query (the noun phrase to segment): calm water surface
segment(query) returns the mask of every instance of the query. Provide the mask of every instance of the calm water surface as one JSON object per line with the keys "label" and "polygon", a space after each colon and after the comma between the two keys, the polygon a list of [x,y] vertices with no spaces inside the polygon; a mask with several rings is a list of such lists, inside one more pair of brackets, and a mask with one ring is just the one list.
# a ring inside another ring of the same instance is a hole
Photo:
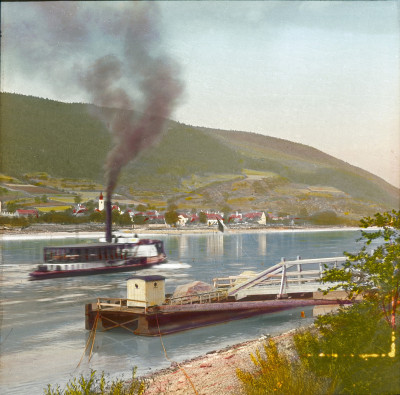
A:
{"label": "calm water surface", "polygon": [[[109,374],[110,379],[119,376],[130,377],[133,366],[137,366],[139,375],[169,366],[159,339],[135,336],[124,330],[97,333],[91,361],[85,356],[80,366],[77,366],[84,352],[89,332],[84,329],[84,305],[101,297],[126,297],[126,280],[130,273],[126,273],[34,281],[28,281],[28,274],[41,261],[43,246],[95,242],[93,239],[68,239],[64,240],[12,240],[0,242],[1,321],[0,394],[41,394],[47,384],[60,384],[61,388],[73,377],[87,373],[92,369]],[[298,232],[246,234],[215,233],[196,235],[158,235],[154,237],[164,241],[168,262],[140,271],[141,275],[158,274],[166,277],[166,292],[173,292],[176,286],[196,280],[212,283],[214,277],[240,274],[244,270],[261,271],[280,261],[281,257],[291,260],[297,257],[310,258],[342,256],[344,251],[354,252],[360,249],[356,241],[360,235],[360,231],[317,231],[313,232]],[[312,308],[301,308],[199,329],[162,337],[170,359],[178,362],[236,343],[258,337],[264,333],[276,334],[311,322]],[[300,310],[305,310],[307,319],[300,319]]]}

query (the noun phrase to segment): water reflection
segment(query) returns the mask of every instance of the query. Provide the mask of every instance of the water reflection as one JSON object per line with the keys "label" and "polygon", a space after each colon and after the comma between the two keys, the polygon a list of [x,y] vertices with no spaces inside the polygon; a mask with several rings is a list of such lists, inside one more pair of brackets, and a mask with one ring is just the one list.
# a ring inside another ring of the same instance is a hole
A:
{"label": "water reflection", "polygon": [[240,234],[235,238],[236,244],[235,242],[236,258],[238,259],[242,257],[242,253],[243,249],[242,250],[243,244],[243,238],[241,234]]}
{"label": "water reflection", "polygon": [[267,253],[267,236],[266,234],[260,233],[258,236],[258,252],[260,256],[265,256]]}
{"label": "water reflection", "polygon": [[189,247],[188,236],[186,235],[181,235],[179,238],[179,256],[182,257],[186,257],[188,252],[188,245]]}
{"label": "water reflection", "polygon": [[207,237],[207,250],[208,254],[209,254],[216,257],[218,256],[222,256],[224,253],[224,234],[219,232],[214,232],[216,233],[208,234]]}

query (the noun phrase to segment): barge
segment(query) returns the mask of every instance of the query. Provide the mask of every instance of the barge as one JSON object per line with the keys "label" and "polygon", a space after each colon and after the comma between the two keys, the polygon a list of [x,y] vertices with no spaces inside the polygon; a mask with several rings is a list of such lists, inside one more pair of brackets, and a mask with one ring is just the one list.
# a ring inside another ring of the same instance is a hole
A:
{"label": "barge", "polygon": [[[308,299],[252,300],[237,300],[228,296],[227,290],[217,290],[209,292],[174,298],[165,298],[165,278],[159,275],[145,276],[134,276],[127,280],[127,298],[98,298],[96,303],[85,304],[85,326],[86,330],[100,329],[106,331],[116,328],[122,328],[131,332],[136,335],[147,336],[153,336],[164,335],[201,327],[255,316],[304,306],[331,305],[333,300],[306,298]],[[342,300],[338,303],[349,303]]]}
{"label": "barge", "polygon": [[104,242],[89,244],[83,244],[55,247],[44,247],[44,253],[43,264],[38,265],[37,269],[29,274],[31,280],[37,280],[64,277],[102,274],[129,271],[145,268],[157,264],[165,262],[166,258],[162,241],[149,239],[125,239],[121,237],[116,239],[114,243],[110,242]]}

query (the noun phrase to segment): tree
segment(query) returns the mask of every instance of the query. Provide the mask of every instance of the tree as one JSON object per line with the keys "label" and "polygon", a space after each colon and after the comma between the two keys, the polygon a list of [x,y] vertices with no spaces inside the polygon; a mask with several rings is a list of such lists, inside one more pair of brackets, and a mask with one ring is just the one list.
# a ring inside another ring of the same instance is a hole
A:
{"label": "tree", "polygon": [[167,211],[176,211],[178,208],[178,206],[174,203],[169,203],[167,209]]}
{"label": "tree", "polygon": [[[392,350],[392,342],[391,329],[382,317],[381,308],[376,304],[365,300],[345,308],[341,308],[335,313],[318,316],[315,320],[315,328],[308,328],[297,332],[294,337],[296,349],[301,361],[318,377],[328,377],[336,388],[330,394],[398,394],[400,387],[400,358]],[[399,344],[397,341],[396,350]]]}
{"label": "tree", "polygon": [[178,222],[179,216],[178,218],[178,213],[174,210],[170,210],[165,213],[165,222],[170,225],[174,225]]}
{"label": "tree", "polygon": [[103,223],[105,223],[105,220],[106,214],[104,209],[102,212],[95,211],[90,214],[89,217],[90,222]]}
{"label": "tree", "polygon": [[327,211],[318,212],[313,214],[310,218],[311,222],[317,225],[335,225],[340,223],[340,220],[335,212],[331,210],[327,210]]}
{"label": "tree", "polygon": [[223,220],[226,224],[228,222],[230,214],[232,210],[232,209],[229,205],[225,204],[221,209],[221,210],[223,214]]}
{"label": "tree", "polygon": [[123,213],[125,214],[120,215],[118,224],[122,226],[127,225],[131,225],[132,223],[131,217],[130,216],[128,212]]}
{"label": "tree", "polygon": [[308,217],[308,212],[306,208],[304,207],[302,207],[299,212],[298,215],[301,219],[304,219]]}
{"label": "tree", "polygon": [[146,222],[146,218],[145,216],[136,214],[136,215],[133,216],[132,222],[136,225],[142,225]]}
{"label": "tree", "polygon": [[76,204],[78,204],[82,202],[82,199],[80,195],[76,195],[74,198],[75,205]]}
{"label": "tree", "polygon": [[119,224],[120,220],[121,213],[117,210],[112,210],[111,215],[112,219],[112,223],[115,224]]}
{"label": "tree", "polygon": [[17,212],[15,211],[19,209],[19,205],[14,201],[8,201],[7,204],[7,211],[11,212],[12,213]]}
{"label": "tree", "polygon": [[147,207],[146,206],[142,204],[138,204],[136,207],[136,210],[139,212],[143,212],[147,211]]}
{"label": "tree", "polygon": [[97,204],[92,200],[90,200],[86,202],[85,205],[88,211],[89,212],[93,212],[97,206]]}
{"label": "tree", "polygon": [[199,215],[199,222],[203,224],[206,224],[207,222],[207,216],[204,212],[200,212]]}
{"label": "tree", "polygon": [[[362,293],[365,299],[376,303],[381,307],[385,319],[394,331],[395,330],[400,288],[400,211],[393,210],[392,212],[378,213],[372,217],[364,217],[359,224],[364,228],[374,227],[374,231],[361,231],[364,244],[360,251],[355,254],[345,252],[347,259],[343,266],[326,270],[322,279],[323,283],[332,282],[337,282],[337,284],[328,288],[328,291],[342,288],[349,293],[349,298]],[[367,248],[374,241],[383,241],[371,253],[367,253]]]}

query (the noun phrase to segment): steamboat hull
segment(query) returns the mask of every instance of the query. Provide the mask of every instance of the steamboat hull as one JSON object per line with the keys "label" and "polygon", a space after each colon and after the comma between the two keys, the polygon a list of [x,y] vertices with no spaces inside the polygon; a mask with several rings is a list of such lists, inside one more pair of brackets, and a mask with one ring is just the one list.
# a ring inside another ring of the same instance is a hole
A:
{"label": "steamboat hull", "polygon": [[209,303],[194,305],[164,305],[146,309],[134,308],[109,308],[99,310],[96,304],[86,304],[86,329],[91,330],[95,325],[99,329],[106,331],[120,327],[140,336],[159,336],[226,322],[248,318],[255,316],[306,306],[332,304],[332,300],[323,300],[306,299],[302,300],[279,300]]}
{"label": "steamboat hull", "polygon": [[164,257],[157,258],[151,257],[153,258],[138,258],[132,263],[128,263],[121,265],[97,267],[85,269],[81,269],[62,271],[35,271],[29,274],[30,277],[29,280],[40,280],[56,278],[82,276],[113,273],[124,272],[138,270],[150,267],[154,265],[163,263],[168,260]]}

